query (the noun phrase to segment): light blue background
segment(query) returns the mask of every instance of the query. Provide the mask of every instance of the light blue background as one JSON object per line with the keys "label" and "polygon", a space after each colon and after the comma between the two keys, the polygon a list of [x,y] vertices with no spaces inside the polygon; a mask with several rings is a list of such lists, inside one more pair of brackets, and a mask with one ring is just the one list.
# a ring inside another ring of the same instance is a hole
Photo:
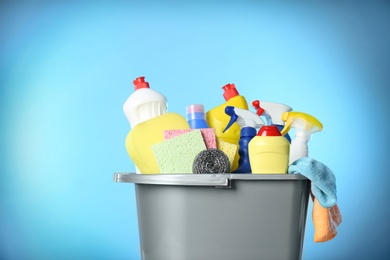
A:
{"label": "light blue background", "polygon": [[133,172],[134,167],[125,150],[124,142],[129,126],[122,112],[122,105],[133,90],[132,79],[144,75],[152,87],[168,97],[169,111],[184,114],[186,104],[203,103],[207,111],[223,102],[221,86],[235,82],[238,91],[250,101],[257,99],[289,104],[296,110],[312,114],[324,124],[324,130],[314,135],[310,143],[310,155],[328,165],[337,174],[338,202],[343,218],[337,237],[326,243],[314,243],[310,204],[304,246],[304,259],[386,259],[389,254],[389,218],[388,125],[389,99],[386,89],[390,81],[390,2],[362,1],[193,1],[189,2],[159,1],[138,3],[93,1],[81,3],[69,1],[0,1],[0,112],[1,118],[0,143],[1,147],[0,176],[0,259],[140,259],[134,191],[133,185],[114,183],[111,178],[114,172],[122,171]]}

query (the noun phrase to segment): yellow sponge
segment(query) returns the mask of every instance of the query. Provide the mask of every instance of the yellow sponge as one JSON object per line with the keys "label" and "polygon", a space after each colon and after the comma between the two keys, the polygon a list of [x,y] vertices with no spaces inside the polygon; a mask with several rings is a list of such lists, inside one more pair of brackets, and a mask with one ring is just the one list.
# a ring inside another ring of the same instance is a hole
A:
{"label": "yellow sponge", "polygon": [[222,140],[218,138],[217,139],[217,148],[225,153],[228,157],[231,164],[231,168],[233,167],[233,163],[238,150],[238,145],[233,144]]}
{"label": "yellow sponge", "polygon": [[198,129],[180,135],[170,139],[164,141],[154,145],[151,148],[154,154],[156,160],[159,167],[160,173],[182,173],[180,174],[192,173],[192,166],[195,159],[198,154],[202,151],[207,149],[202,135],[200,130]]}

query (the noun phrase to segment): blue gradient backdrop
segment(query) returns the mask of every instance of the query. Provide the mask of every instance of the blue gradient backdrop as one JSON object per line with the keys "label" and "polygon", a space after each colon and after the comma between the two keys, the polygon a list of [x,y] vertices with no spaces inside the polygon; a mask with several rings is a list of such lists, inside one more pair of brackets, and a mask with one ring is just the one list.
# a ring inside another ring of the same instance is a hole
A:
{"label": "blue gradient backdrop", "polygon": [[312,114],[322,121],[325,130],[314,135],[310,143],[310,155],[328,165],[337,175],[338,201],[343,217],[338,236],[327,243],[314,244],[310,204],[306,229],[303,259],[388,259],[390,227],[388,153],[389,140],[388,127],[389,97],[386,89],[390,81],[390,2],[362,1],[198,1],[186,2],[158,1],[137,3],[133,2],[1,1],[0,6],[0,140],[1,144],[0,179],[0,259],[140,259],[134,190],[133,185],[113,183],[112,174],[118,171],[134,171],[134,167],[125,150],[124,142],[129,126],[122,112],[122,104],[133,91],[132,80],[141,75],[146,76],[152,87],[168,97],[170,111],[184,114],[186,104],[203,103],[207,111],[223,102],[221,86],[233,82],[249,102],[256,99],[285,103],[297,110]]}

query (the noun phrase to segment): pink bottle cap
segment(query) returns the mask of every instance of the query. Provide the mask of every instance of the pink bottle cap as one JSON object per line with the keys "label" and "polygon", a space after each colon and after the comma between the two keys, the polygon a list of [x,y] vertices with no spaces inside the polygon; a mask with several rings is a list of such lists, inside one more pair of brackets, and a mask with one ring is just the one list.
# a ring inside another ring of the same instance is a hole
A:
{"label": "pink bottle cap", "polygon": [[204,113],[204,106],[201,104],[191,104],[193,105],[188,105],[186,108],[186,110],[187,114],[198,113]]}

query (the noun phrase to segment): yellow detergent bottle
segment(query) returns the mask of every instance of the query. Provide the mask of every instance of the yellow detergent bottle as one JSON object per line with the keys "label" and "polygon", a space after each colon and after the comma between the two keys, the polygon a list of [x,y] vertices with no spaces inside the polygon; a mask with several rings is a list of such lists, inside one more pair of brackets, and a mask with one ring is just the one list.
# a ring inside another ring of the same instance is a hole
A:
{"label": "yellow detergent bottle", "polygon": [[[239,144],[240,134],[240,126],[234,123],[229,129],[224,132],[224,130],[229,122],[231,118],[225,112],[226,106],[232,106],[234,107],[248,110],[248,105],[245,97],[240,95],[236,88],[234,84],[228,84],[222,87],[224,93],[223,95],[226,101],[226,102],[210,110],[206,114],[206,120],[210,128],[214,128],[215,130],[216,137],[221,140],[237,145]],[[238,168],[238,162],[239,156],[237,151],[232,166],[232,172]]]}
{"label": "yellow detergent bottle", "polygon": [[287,173],[288,166],[289,160],[289,154],[290,144],[288,140],[283,136],[282,136],[276,125],[270,125],[261,127],[257,135],[258,136],[253,137],[249,143],[248,148],[250,165],[252,170],[252,174],[282,174]]}
{"label": "yellow detergent bottle", "polygon": [[155,174],[160,173],[160,171],[150,146],[164,141],[164,130],[173,130],[190,129],[187,119],[179,114],[171,112],[167,112],[167,113],[150,119],[136,125],[127,135],[125,145],[128,153],[133,162],[142,174]]}

